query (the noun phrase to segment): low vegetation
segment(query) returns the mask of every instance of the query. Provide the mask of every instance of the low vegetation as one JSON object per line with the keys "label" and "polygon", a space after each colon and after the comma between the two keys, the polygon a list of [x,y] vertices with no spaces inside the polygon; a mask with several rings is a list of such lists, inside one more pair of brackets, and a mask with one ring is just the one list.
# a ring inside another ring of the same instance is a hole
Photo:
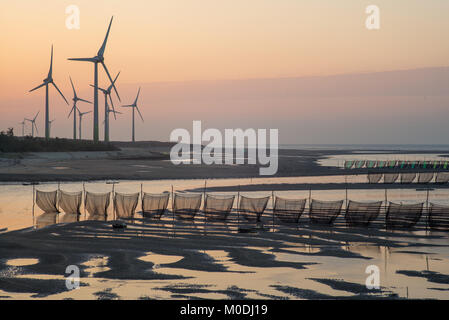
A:
{"label": "low vegetation", "polygon": [[87,151],[112,151],[121,150],[117,147],[110,143],[98,142],[97,143],[87,140],[77,140],[61,138],[52,138],[47,140],[43,138],[27,136],[23,137],[14,136],[13,128],[10,128],[6,131],[0,131],[0,152],[5,153],[36,152],[64,152]]}

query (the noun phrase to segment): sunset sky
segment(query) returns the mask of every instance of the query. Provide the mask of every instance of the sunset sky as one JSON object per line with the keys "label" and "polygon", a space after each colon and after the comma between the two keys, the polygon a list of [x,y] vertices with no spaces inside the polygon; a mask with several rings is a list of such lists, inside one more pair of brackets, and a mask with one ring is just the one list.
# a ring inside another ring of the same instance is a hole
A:
{"label": "sunset sky", "polygon": [[[449,63],[449,0],[377,0],[373,1],[351,0],[146,0],[46,1],[2,0],[0,4],[0,94],[0,130],[13,126],[17,134],[21,133],[19,122],[41,110],[38,122],[40,135],[44,132],[44,88],[28,94],[30,89],[40,84],[48,73],[51,45],[54,45],[54,79],[69,101],[72,97],[69,79],[71,75],[81,97],[92,101],[93,64],[66,60],[70,57],[93,57],[101,46],[111,15],[114,19],[105,55],[105,61],[112,74],[121,73],[117,85],[124,105],[132,102],[139,86],[143,86],[140,105],[146,123],[137,122],[137,140],[168,140],[171,130],[178,127],[191,128],[192,120],[203,120],[206,127],[229,128],[279,128],[280,143],[447,143],[449,125],[442,119],[449,119],[449,69],[445,68]],[[51,87],[50,92],[51,119],[56,118],[52,130],[52,136],[71,137],[71,119],[67,119],[69,108]],[[111,139],[130,140],[130,109],[123,109],[124,114],[111,123]],[[365,29],[365,8],[372,3],[380,8],[380,30]],[[80,8],[80,30],[66,29],[66,7],[73,4]],[[388,71],[423,69],[415,72],[395,74],[395,90],[385,93],[384,82],[392,77]],[[353,85],[359,81],[350,77],[359,77],[373,88],[361,94]],[[92,137],[92,119],[90,115],[83,123],[83,136]],[[100,86],[107,86],[105,72],[99,71]],[[91,110],[91,105],[79,104],[81,111]],[[100,94],[100,121],[104,101]],[[359,74],[376,74],[368,80]],[[410,90],[401,90],[402,79]],[[331,90],[335,84],[339,85],[340,91]]]}

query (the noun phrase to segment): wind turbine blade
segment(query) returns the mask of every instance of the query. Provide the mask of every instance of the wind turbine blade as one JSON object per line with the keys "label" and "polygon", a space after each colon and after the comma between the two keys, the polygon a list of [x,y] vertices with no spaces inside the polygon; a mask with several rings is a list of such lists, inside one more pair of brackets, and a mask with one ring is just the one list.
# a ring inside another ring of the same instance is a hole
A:
{"label": "wind turbine blade", "polygon": [[144,121],[144,120],[142,116],[138,107],[137,106],[135,107],[138,112],[139,115],[143,123]]}
{"label": "wind turbine blade", "polygon": [[69,113],[67,118],[69,118],[72,113],[76,107],[76,104],[74,104]]}
{"label": "wind turbine blade", "polygon": [[134,107],[134,105],[123,105],[120,107]]}
{"label": "wind turbine blade", "polygon": [[33,119],[33,121],[35,121],[40,111],[38,111],[36,115]]}
{"label": "wind turbine blade", "polygon": [[106,72],[109,79],[119,100],[120,102],[121,100],[115,85],[106,66],[104,62],[101,62],[101,63],[103,67]]}
{"label": "wind turbine blade", "polygon": [[51,60],[48,76],[48,77],[50,80],[52,76],[52,72],[53,56],[53,46],[52,44],[51,51]]}
{"label": "wind turbine blade", "polygon": [[139,86],[138,92],[136,98],[134,102],[134,105],[136,105],[140,94],[140,89],[141,89]]}
{"label": "wind turbine blade", "polygon": [[102,45],[99,50],[97,54],[100,57],[102,57],[104,53],[108,38],[109,34],[113,19],[113,16],[112,16],[110,21],[106,35]]}
{"label": "wind turbine blade", "polygon": [[76,93],[72,80],[70,76],[69,76],[71,84],[73,91],[73,92],[75,99],[77,97]]}
{"label": "wind turbine blade", "polygon": [[84,99],[78,98],[78,100],[83,102],[92,104],[93,103],[89,101]]}
{"label": "wind turbine blade", "polygon": [[116,120],[115,108],[110,94],[108,95],[111,103],[113,115],[114,115],[114,119]]}
{"label": "wind turbine blade", "polygon": [[54,82],[52,82],[53,85],[65,101],[68,106],[68,102],[62,93]]}
{"label": "wind turbine blade", "polygon": [[[120,74],[121,71],[119,71],[114,80],[113,82],[114,86],[117,79]],[[112,88],[112,84],[108,87],[108,91],[110,91]]]}
{"label": "wind turbine blade", "polygon": [[35,127],[37,135],[39,133],[38,130],[38,128],[35,122],[33,122],[34,127]]}
{"label": "wind turbine blade", "polygon": [[40,88],[40,87],[44,87],[42,86],[46,85],[45,81],[44,83],[43,83],[36,87],[28,91],[30,92],[34,91]]}
{"label": "wind turbine blade", "polygon": [[95,62],[95,59],[93,58],[68,58],[68,60],[73,61],[82,61],[91,62]]}

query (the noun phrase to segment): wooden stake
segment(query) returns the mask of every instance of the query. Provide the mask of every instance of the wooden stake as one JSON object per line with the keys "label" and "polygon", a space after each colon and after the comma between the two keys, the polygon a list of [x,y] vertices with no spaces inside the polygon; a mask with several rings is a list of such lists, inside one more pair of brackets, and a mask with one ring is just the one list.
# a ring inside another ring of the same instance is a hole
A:
{"label": "wooden stake", "polygon": [[272,189],[272,213],[273,217],[272,215],[273,232],[274,232],[274,226],[275,222],[274,211],[275,206],[274,201],[274,192]]}
{"label": "wooden stake", "polygon": [[86,221],[86,193],[85,186],[85,182],[83,182],[83,190],[84,204],[84,208],[83,206],[84,212],[84,218]]}
{"label": "wooden stake", "polygon": [[35,203],[35,188],[34,183],[32,186],[33,198],[32,213],[33,227],[34,229],[35,223],[35,217],[34,213]]}
{"label": "wooden stake", "polygon": [[175,218],[174,214],[175,216],[174,203],[174,194],[173,185],[171,185],[172,201],[172,211],[173,227],[173,234],[175,237]]}

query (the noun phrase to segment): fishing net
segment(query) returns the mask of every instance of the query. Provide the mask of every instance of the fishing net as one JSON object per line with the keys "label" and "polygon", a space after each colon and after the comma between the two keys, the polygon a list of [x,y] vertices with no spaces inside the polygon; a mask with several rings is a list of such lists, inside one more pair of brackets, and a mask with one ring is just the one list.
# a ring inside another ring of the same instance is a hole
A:
{"label": "fishing net", "polygon": [[78,192],[67,192],[60,190],[59,195],[59,205],[62,210],[66,213],[73,214],[80,214],[80,209],[82,201],[82,191]]}
{"label": "fishing net", "polygon": [[343,200],[337,201],[324,201],[316,200],[312,199],[310,206],[309,215],[311,221],[316,223],[331,224],[337,218],[340,213],[343,202]]}
{"label": "fishing net", "polygon": [[279,197],[275,197],[274,214],[280,221],[288,223],[298,223],[301,216],[305,209],[306,199],[287,199]]}
{"label": "fishing net", "polygon": [[345,218],[348,224],[355,225],[365,226],[369,225],[372,221],[376,219],[380,212],[382,201],[374,202],[358,202],[350,200],[347,207],[346,211]]}
{"label": "fishing net", "polygon": [[269,200],[271,196],[259,198],[252,198],[241,196],[239,206],[239,211],[246,220],[251,221],[255,221],[259,222],[262,215],[265,210]]}
{"label": "fishing net", "polygon": [[427,173],[419,173],[418,179],[418,183],[423,184],[428,183],[433,179],[434,173],[429,173],[425,172]]}
{"label": "fishing net", "polygon": [[118,193],[116,192],[114,196],[114,207],[117,219],[118,218],[133,218],[135,213],[136,208],[138,204],[139,197],[139,193],[128,194]]}
{"label": "fishing net", "polygon": [[449,230],[449,206],[438,205],[433,203],[430,203],[428,222],[430,228],[438,230]]}
{"label": "fishing net", "polygon": [[387,228],[409,228],[414,226],[419,220],[422,214],[423,207],[423,203],[413,204],[397,204],[390,201],[386,216],[386,222]]}
{"label": "fishing net", "polygon": [[399,173],[385,173],[384,176],[384,183],[389,184],[395,183],[399,176]]}
{"label": "fishing net", "polygon": [[436,174],[435,181],[437,183],[448,183],[449,181],[449,173],[445,172],[439,172]]}
{"label": "fishing net", "polygon": [[368,182],[371,183],[378,183],[381,179],[383,174],[381,173],[368,173]]}
{"label": "fishing net", "polygon": [[45,213],[58,213],[59,211],[57,207],[57,190],[53,191],[47,192],[36,190],[36,203],[39,208]]}
{"label": "fishing net", "polygon": [[354,167],[358,169],[363,167],[365,164],[365,160],[358,160],[360,161],[356,161],[354,165]]}
{"label": "fishing net", "polygon": [[206,218],[212,220],[226,220],[232,209],[235,197],[234,195],[230,196],[206,195],[204,206],[203,210]]}
{"label": "fishing net", "polygon": [[142,214],[147,217],[158,219],[164,214],[167,208],[169,200],[169,193],[154,194],[148,193],[143,193],[142,204]]}
{"label": "fishing net", "polygon": [[354,163],[353,161],[352,161],[349,160],[345,161],[344,165],[346,169],[351,169],[353,167]]}
{"label": "fishing net", "polygon": [[408,184],[413,182],[414,181],[416,177],[416,173],[402,173],[400,178],[400,182],[404,184]]}
{"label": "fishing net", "polygon": [[102,219],[107,217],[107,210],[109,206],[110,202],[110,198],[111,192],[105,193],[98,193],[86,192],[85,199],[85,207],[90,216],[90,218],[95,219],[101,218]]}
{"label": "fishing net", "polygon": [[202,197],[202,193],[196,194],[181,194],[175,193],[174,198],[173,211],[177,218],[182,219],[193,219],[199,210],[201,205]]}

